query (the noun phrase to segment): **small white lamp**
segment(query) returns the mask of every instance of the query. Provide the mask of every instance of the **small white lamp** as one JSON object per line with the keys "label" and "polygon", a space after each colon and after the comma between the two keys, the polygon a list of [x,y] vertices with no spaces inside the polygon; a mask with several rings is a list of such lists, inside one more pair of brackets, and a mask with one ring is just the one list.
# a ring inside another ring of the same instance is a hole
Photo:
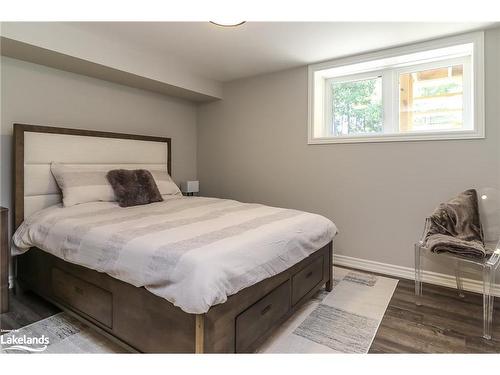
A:
{"label": "small white lamp", "polygon": [[181,190],[185,195],[189,196],[193,196],[194,193],[198,193],[199,191],[199,181],[186,181],[181,183]]}

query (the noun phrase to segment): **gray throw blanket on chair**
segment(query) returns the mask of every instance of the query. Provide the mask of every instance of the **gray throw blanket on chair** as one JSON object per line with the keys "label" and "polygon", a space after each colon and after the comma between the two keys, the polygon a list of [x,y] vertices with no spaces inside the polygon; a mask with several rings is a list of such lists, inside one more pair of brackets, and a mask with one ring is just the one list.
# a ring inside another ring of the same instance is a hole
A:
{"label": "gray throw blanket on chair", "polygon": [[450,253],[459,256],[477,259],[482,259],[486,257],[487,252],[484,246],[484,239],[480,220],[477,195],[476,190],[472,189],[465,191],[446,203],[440,204],[430,217],[426,219],[426,224],[424,236],[424,246],[434,253]]}

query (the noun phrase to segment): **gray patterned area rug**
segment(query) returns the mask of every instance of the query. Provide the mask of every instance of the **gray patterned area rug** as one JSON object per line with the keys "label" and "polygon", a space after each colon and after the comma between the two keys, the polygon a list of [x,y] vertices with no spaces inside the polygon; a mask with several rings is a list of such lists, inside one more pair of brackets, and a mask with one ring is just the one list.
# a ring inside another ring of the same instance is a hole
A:
{"label": "gray patterned area rug", "polygon": [[[332,292],[320,291],[275,332],[259,349],[258,353],[367,353],[397,284],[397,280],[355,271],[334,267],[334,287]],[[48,345],[28,346],[37,350],[28,351],[24,345],[1,345],[0,353],[119,353],[125,351],[121,347],[64,312],[53,316],[2,336],[3,342],[7,342],[9,336],[24,337],[48,337]]]}
{"label": "gray patterned area rug", "polygon": [[[9,353],[45,353],[62,354],[71,353],[75,354],[84,353],[123,353],[127,352],[123,348],[70,315],[66,313],[62,312],[40,321],[39,321],[15,331],[5,334],[1,337],[0,354]],[[29,338],[46,339],[46,342],[26,343],[13,342],[9,340],[10,336],[18,339]]]}
{"label": "gray patterned area rug", "polygon": [[374,338],[397,284],[398,280],[357,271],[353,271],[338,267],[334,267],[334,286],[332,292],[319,291],[314,298],[300,309],[261,346],[259,353],[367,353]]}

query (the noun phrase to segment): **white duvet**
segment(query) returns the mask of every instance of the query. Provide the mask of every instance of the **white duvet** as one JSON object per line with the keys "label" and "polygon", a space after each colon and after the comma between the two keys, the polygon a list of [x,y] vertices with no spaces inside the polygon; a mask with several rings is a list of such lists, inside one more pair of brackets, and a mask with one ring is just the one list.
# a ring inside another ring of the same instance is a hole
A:
{"label": "white duvet", "polygon": [[138,287],[143,286],[152,293],[166,299],[186,312],[198,314],[207,312],[211,306],[225,302],[229,296],[247,287],[281,272],[300,261],[332,240],[337,231],[335,225],[323,216],[299,211],[213,198],[189,197],[173,197],[165,201],[147,205],[125,208],[121,208],[114,202],[102,202],[88,203],[65,208],[59,205],[47,208],[31,216],[18,228],[13,238],[15,254],[23,253],[31,247],[37,247],[67,261],[99,271]]}

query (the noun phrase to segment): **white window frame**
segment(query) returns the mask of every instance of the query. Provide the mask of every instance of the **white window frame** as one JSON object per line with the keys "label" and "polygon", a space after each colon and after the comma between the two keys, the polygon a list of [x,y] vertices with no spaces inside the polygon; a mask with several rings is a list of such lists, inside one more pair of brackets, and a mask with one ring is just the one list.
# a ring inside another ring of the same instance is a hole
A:
{"label": "white window frame", "polygon": [[[343,143],[410,141],[445,140],[460,139],[485,139],[484,102],[484,32],[475,32],[446,38],[350,57],[309,65],[308,70],[308,144]],[[435,131],[400,133],[366,134],[343,136],[330,136],[314,137],[315,129],[322,129],[325,135],[331,119],[331,103],[326,96],[332,94],[324,88],[332,82],[350,81],[382,76],[383,114],[383,129],[399,129],[399,73],[423,70],[452,65],[460,64],[464,64],[464,124],[470,129],[447,131]],[[436,61],[404,64],[397,67],[393,65],[386,69],[382,67],[321,79],[316,76],[316,72],[334,68],[347,67],[354,64],[367,63],[367,67],[373,61],[470,43],[474,46],[471,57],[444,56]],[[466,74],[466,70],[472,70],[472,74]],[[466,96],[472,93],[472,98]]]}
{"label": "white window frame", "polygon": [[[385,72],[381,70],[372,71],[363,73],[353,74],[345,76],[335,77],[329,78],[325,80],[325,86],[327,87],[334,83],[350,82],[359,81],[377,78],[381,77],[383,82]],[[332,116],[333,104],[331,98],[331,90],[326,90],[325,95],[325,102],[324,104],[325,112],[324,131],[327,135],[332,120]],[[382,119],[382,126],[384,126],[384,119]],[[385,112],[385,108],[383,108],[383,115]],[[340,136],[334,136],[337,137],[342,137]]]}
{"label": "white window frame", "polygon": [[[429,70],[452,66],[459,65],[463,65],[463,119],[465,130],[439,131],[412,132],[409,134],[422,135],[429,134],[444,135],[463,134],[461,135],[475,134],[474,124],[473,111],[470,105],[471,100],[470,95],[473,89],[471,79],[470,81],[472,67],[470,61],[470,56],[464,56],[455,58],[441,60],[433,62],[417,64],[400,68],[393,70],[395,83],[396,86],[393,88],[393,92],[399,89],[399,75],[401,74],[415,72],[425,70]],[[395,109],[395,115],[399,115],[399,95],[394,98],[394,103],[397,107]]]}

